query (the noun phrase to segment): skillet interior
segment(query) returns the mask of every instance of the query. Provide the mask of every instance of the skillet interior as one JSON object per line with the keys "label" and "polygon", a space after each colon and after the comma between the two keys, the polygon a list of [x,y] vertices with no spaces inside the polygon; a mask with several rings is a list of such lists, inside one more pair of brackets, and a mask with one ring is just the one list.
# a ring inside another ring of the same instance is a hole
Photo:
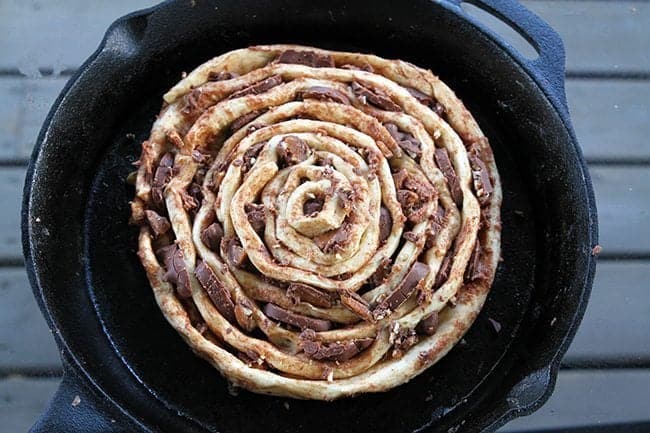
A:
{"label": "skillet interior", "polygon": [[[326,9],[312,4],[308,13],[300,2],[278,1],[271,5],[252,2],[169,4],[151,15],[132,18],[111,29],[103,50],[79,77],[50,121],[34,165],[30,217],[48,215],[32,231],[34,270],[51,318],[71,352],[104,391],[146,424],[167,425],[166,430],[239,432],[304,431],[414,431],[427,425],[448,428],[465,423],[469,431],[479,430],[507,412],[527,410],[546,395],[554,379],[549,365],[572,330],[584,298],[590,238],[588,192],[583,181],[580,159],[567,128],[532,80],[496,44],[441,5],[421,0],[397,11],[389,1],[374,2],[369,10],[359,3],[333,2]],[[488,303],[460,346],[412,382],[388,392],[329,403],[296,401],[242,393],[236,398],[227,393],[225,381],[207,363],[196,358],[161,316],[135,253],[137,229],[127,226],[132,188],[123,183],[160,106],[162,93],[178,80],[181,74],[220,52],[253,44],[289,42],[352,51],[372,52],[387,58],[400,58],[431,69],[454,89],[477,119],[492,144],[504,187],[502,259]],[[493,318],[502,324],[501,332],[495,333],[487,318]],[[144,404],[145,387],[157,398]],[[178,28],[193,29],[180,34]]]}

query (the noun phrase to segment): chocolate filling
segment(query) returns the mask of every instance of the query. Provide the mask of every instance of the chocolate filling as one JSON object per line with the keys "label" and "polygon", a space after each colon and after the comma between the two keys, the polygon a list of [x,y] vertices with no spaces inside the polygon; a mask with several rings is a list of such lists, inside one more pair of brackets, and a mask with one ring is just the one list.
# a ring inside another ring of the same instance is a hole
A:
{"label": "chocolate filling", "polygon": [[303,214],[306,216],[313,217],[317,215],[322,209],[324,204],[324,199],[318,198],[310,199],[306,200],[303,205]]}
{"label": "chocolate filling", "polygon": [[472,167],[474,186],[480,204],[483,206],[489,203],[489,199],[493,191],[493,188],[486,165],[479,156],[479,151],[476,147],[471,149],[468,156]]}
{"label": "chocolate filling", "polygon": [[302,100],[309,99],[314,99],[322,101],[341,103],[340,104],[350,105],[350,101],[346,94],[338,90],[331,88],[323,86],[313,86],[303,90],[299,91],[297,94],[297,98]]}
{"label": "chocolate filling", "polygon": [[266,223],[265,204],[247,203],[245,206],[245,210],[247,214],[247,218],[255,232],[259,233],[263,231]]}
{"label": "chocolate filling", "polygon": [[282,77],[279,75],[275,75],[270,77],[244,88],[231,94],[227,99],[233,99],[249,95],[255,95],[266,92],[272,88],[277,86],[282,83]]}
{"label": "chocolate filling", "polygon": [[266,111],[264,110],[255,110],[241,116],[237,118],[231,123],[230,128],[230,133],[233,134],[247,124],[258,117]]}
{"label": "chocolate filling", "polygon": [[234,267],[238,268],[242,268],[247,262],[247,254],[241,244],[238,238],[233,237],[227,238],[223,237],[221,243],[221,249],[225,252],[226,258],[229,264]]}
{"label": "chocolate filling", "polygon": [[406,132],[399,130],[397,125],[391,123],[387,123],[383,125],[385,128],[401,148],[410,153],[416,155],[420,155],[422,152],[422,147],[421,142],[417,140],[414,136]]}
{"label": "chocolate filling", "polygon": [[379,238],[380,244],[383,244],[390,235],[392,231],[392,223],[393,225],[392,217],[389,210],[385,207],[381,206],[380,210],[379,225]]}
{"label": "chocolate filling", "polygon": [[168,219],[160,215],[156,212],[152,210],[145,210],[145,216],[148,223],[155,235],[157,237],[164,234],[168,232],[171,227]]}
{"label": "chocolate filling", "polygon": [[462,207],[463,196],[459,181],[446,149],[442,148],[436,148],[434,156],[435,157],[436,163],[444,176],[448,185],[452,198],[458,207]]}
{"label": "chocolate filling", "polygon": [[439,323],[438,313],[434,312],[428,316],[427,316],[420,321],[416,327],[416,331],[421,334],[426,335],[433,335],[436,331],[438,327]]}
{"label": "chocolate filling", "polygon": [[377,269],[370,278],[370,282],[375,286],[383,284],[390,273],[392,266],[392,261],[390,257],[385,257],[380,263]]}
{"label": "chocolate filling", "polygon": [[451,248],[444,257],[439,269],[433,286],[433,290],[437,290],[441,286],[447,281],[452,266],[453,256],[453,248]]}
{"label": "chocolate filling", "polygon": [[223,229],[219,222],[215,221],[202,230],[200,237],[202,242],[212,251],[218,251],[220,244],[224,234]]}
{"label": "chocolate filling", "polygon": [[177,244],[172,244],[167,246],[160,248],[156,253],[164,263],[166,271],[163,277],[163,279],[171,284],[175,285],[176,291],[179,297],[183,298],[187,298],[191,297],[191,289],[188,274],[184,260],[182,251]]}
{"label": "chocolate filling", "polygon": [[401,107],[395,103],[388,97],[380,94],[378,90],[373,91],[366,87],[355,81],[351,85],[352,90],[361,104],[366,105],[370,104],[378,108],[388,111],[394,111],[392,112],[402,111]]}
{"label": "chocolate filling", "polygon": [[277,60],[278,63],[293,64],[298,64],[313,67],[336,67],[332,56],[311,51],[306,51],[286,50],[280,54]]}
{"label": "chocolate filling", "polygon": [[218,71],[220,72],[211,71],[208,75],[208,81],[221,81],[230,79],[238,77],[239,75],[233,72],[225,71]]}
{"label": "chocolate filling", "polygon": [[314,243],[326,254],[334,253],[342,250],[345,245],[350,241],[351,225],[345,220],[342,225],[338,228],[317,236],[313,238]]}
{"label": "chocolate filling", "polygon": [[202,261],[199,261],[194,273],[197,279],[201,285],[206,291],[215,306],[222,316],[232,323],[236,320],[234,311],[235,307],[230,295],[230,294],[224,285],[217,277],[210,267]]}
{"label": "chocolate filling", "polygon": [[172,170],[174,158],[172,154],[169,152],[163,155],[155,172],[151,189],[152,201],[157,208],[162,208],[164,204],[163,189],[171,179],[174,171]]}
{"label": "chocolate filling", "polygon": [[340,298],[341,302],[344,306],[363,319],[369,321],[373,322],[374,318],[369,308],[368,302],[357,293],[353,291],[349,290],[345,290],[340,293]]}
{"label": "chocolate filling", "polygon": [[426,277],[430,270],[429,266],[421,262],[415,262],[405,277],[402,283],[381,302],[373,311],[373,315],[377,321],[389,314],[396,309],[409,298],[421,281]]}
{"label": "chocolate filling", "polygon": [[284,138],[278,147],[278,155],[282,164],[285,166],[289,166],[297,164],[307,159],[310,154],[310,149],[303,139],[297,136],[289,135]]}
{"label": "chocolate filling", "polygon": [[265,142],[260,142],[253,145],[248,148],[243,155],[243,159],[242,172],[247,173],[252,167],[256,159],[267,142],[263,141]]}
{"label": "chocolate filling", "polygon": [[330,308],[333,303],[332,297],[328,293],[307,285],[299,283],[291,283],[287,290],[287,296],[291,299],[294,304],[298,304],[301,302],[307,302],[317,307],[326,308]]}
{"label": "chocolate filling", "polygon": [[324,343],[317,341],[304,339],[301,343],[302,348],[305,354],[311,358],[317,360],[324,360],[342,362],[349,360],[360,353],[372,344],[375,339],[369,338],[363,338],[354,340],[339,342]]}
{"label": "chocolate filling", "polygon": [[295,313],[284,309],[272,303],[269,303],[264,306],[263,313],[270,318],[281,322],[290,325],[303,329],[309,328],[319,332],[330,330],[332,326],[331,321],[313,318]]}

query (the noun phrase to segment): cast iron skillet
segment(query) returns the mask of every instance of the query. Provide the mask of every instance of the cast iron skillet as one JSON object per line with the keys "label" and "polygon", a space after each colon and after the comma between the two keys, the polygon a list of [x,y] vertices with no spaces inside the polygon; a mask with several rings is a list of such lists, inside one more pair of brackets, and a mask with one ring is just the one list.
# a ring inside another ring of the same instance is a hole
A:
{"label": "cast iron skillet", "polygon": [[[458,0],[370,1],[336,0],[210,1],[174,1],[123,17],[110,27],[100,47],[69,82],[52,109],[42,129],[27,174],[23,206],[23,241],[27,268],[34,293],[63,353],[65,377],[47,412],[34,427],[33,432],[161,432],[330,432],[489,431],[540,406],[551,393],[560,361],[582,317],[589,293],[595,264],[590,249],[597,241],[596,209],[590,180],[571,126],[564,94],[564,49],[556,32],[513,0],[471,0],[516,27],[539,51],[539,58],[530,62],[461,11]],[[136,255],[136,228],[127,224],[132,189],[124,181],[159,109],[162,95],[186,71],[219,53],[253,44],[285,42],[309,44],[327,48],[371,52],[387,58],[401,58],[432,69],[460,95],[477,119],[492,143],[503,182],[503,259],[486,306],[464,340],[439,363],[409,383],[389,392],[328,403],[283,399],[247,393],[232,397],[219,373],[193,355],[160,314]],[[502,324],[499,333],[490,324],[489,317]]]}

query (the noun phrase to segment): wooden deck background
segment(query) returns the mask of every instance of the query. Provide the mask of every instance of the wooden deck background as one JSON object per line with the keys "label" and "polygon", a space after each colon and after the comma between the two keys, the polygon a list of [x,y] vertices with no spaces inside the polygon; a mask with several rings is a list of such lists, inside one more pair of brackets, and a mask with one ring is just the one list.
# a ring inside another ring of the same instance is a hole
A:
{"label": "wooden deck background", "polygon": [[[557,428],[563,431],[572,427],[650,422],[650,293],[648,287],[650,271],[650,11],[650,1],[529,0],[523,3],[550,23],[563,37],[567,51],[567,93],[576,131],[588,161],[595,188],[599,211],[601,244],[604,248],[598,268],[593,293],[582,327],[565,358],[554,395],[542,409],[531,416],[514,421],[501,431],[527,431]],[[0,0],[0,181],[1,208],[0,213],[0,432],[25,432],[45,407],[59,382],[60,362],[57,350],[30,291],[24,270],[20,242],[19,219],[23,180],[28,158],[41,124],[54,99],[71,74],[97,46],[107,25],[122,14],[156,3],[150,0],[119,0],[95,2],[80,0]]]}

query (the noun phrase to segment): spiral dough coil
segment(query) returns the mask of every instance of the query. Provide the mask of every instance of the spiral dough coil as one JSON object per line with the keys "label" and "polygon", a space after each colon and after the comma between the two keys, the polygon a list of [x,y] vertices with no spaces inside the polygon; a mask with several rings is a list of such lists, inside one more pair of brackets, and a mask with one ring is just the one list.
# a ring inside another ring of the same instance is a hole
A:
{"label": "spiral dough coil", "polygon": [[410,380],[443,357],[462,338],[482,307],[493,280],[500,253],[500,182],[490,145],[467,109],[449,88],[430,72],[405,62],[361,54],[327,51],[304,46],[270,45],[232,51],[201,64],[164,95],[164,104],[147,141],[143,141],[132,208],[132,221],[140,226],[139,254],[161,311],[196,354],[208,361],[234,384],[255,392],[306,399],[329,400],[361,393],[387,390]]}

